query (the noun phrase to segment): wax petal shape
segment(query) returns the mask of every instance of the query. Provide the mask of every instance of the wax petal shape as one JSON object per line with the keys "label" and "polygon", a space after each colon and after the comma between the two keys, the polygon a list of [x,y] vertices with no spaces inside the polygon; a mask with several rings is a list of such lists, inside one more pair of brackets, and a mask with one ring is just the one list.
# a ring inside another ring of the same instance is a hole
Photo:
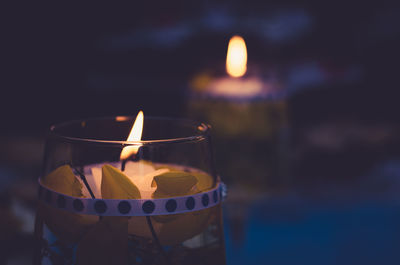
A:
{"label": "wax petal shape", "polygon": [[182,171],[171,171],[154,177],[154,182],[152,182],[156,184],[157,188],[153,195],[154,198],[166,198],[171,197],[188,195],[196,184],[198,182],[196,177],[186,172]]}
{"label": "wax petal shape", "polygon": [[140,199],[140,193],[138,189],[131,181],[127,176],[118,169],[110,165],[105,164],[102,168],[102,176],[101,191],[103,199]]}
{"label": "wax petal shape", "polygon": [[191,175],[195,176],[198,182],[197,181],[196,187],[198,191],[205,191],[212,188],[214,185],[214,181],[212,177],[208,174],[202,171],[196,170],[190,169],[192,168],[185,169],[185,167],[177,165],[159,165],[155,167],[159,170],[162,169],[167,169],[171,171],[179,171],[186,172]]}
{"label": "wax petal shape", "polygon": [[[40,216],[51,231],[57,236],[59,240],[70,243],[77,242],[89,228],[97,222],[98,218],[97,216],[82,215],[66,211],[46,204],[42,202],[39,202],[38,209],[38,216]],[[64,165],[53,171],[42,179],[42,184],[49,188],[66,195],[77,197],[83,197],[81,191],[82,186],[72,171],[69,165]]]}
{"label": "wax petal shape", "polygon": [[208,190],[214,187],[214,182],[213,178],[209,175],[203,172],[192,172],[189,174],[191,174],[196,177],[197,181],[196,187],[199,192],[203,192]]}
{"label": "wax petal shape", "polygon": [[81,184],[76,177],[69,165],[64,165],[59,167],[46,176],[41,180],[43,185],[60,193],[71,196],[78,197],[82,197],[82,188]]}
{"label": "wax petal shape", "polygon": [[[154,224],[163,224],[159,229],[158,236],[162,245],[175,245],[193,237],[203,231],[209,222],[211,209],[206,209],[204,210],[180,214],[155,216],[151,217]],[[204,173],[179,171],[172,171],[155,177],[154,181],[157,186],[157,190],[153,195],[154,198],[165,198],[189,195],[204,191],[212,187],[212,177]]]}

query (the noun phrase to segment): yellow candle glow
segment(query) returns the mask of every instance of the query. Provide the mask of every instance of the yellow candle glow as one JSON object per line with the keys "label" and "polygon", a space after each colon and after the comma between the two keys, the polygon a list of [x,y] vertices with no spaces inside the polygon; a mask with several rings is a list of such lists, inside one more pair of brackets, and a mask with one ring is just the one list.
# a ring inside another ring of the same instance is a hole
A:
{"label": "yellow candle glow", "polygon": [[226,60],[226,70],[229,75],[233,77],[239,77],[243,76],[246,72],[247,68],[247,51],[245,42],[243,38],[239,36],[233,36],[230,40],[228,46],[228,48]]}
{"label": "yellow candle glow", "polygon": [[[125,161],[131,156],[137,154],[141,145],[137,144],[124,147],[121,152],[120,159],[126,163],[123,172],[137,187],[139,190],[142,198],[150,199],[153,193],[156,189],[152,183],[155,176],[171,171],[166,168],[157,170],[154,165],[149,162],[138,160],[140,161]],[[86,178],[96,198],[102,198],[101,193],[102,171],[101,166],[98,165],[91,168],[91,174],[87,174]],[[144,115],[142,111],[140,111],[137,116],[127,139],[127,141],[141,141],[144,119]],[[88,197],[90,196],[89,192],[86,189],[82,192]],[[120,120],[125,119],[121,116]]]}
{"label": "yellow candle glow", "polygon": [[[144,117],[144,115],[142,111],[140,111],[137,116],[133,126],[129,135],[127,139],[127,141],[140,141],[141,139],[143,127]],[[130,146],[124,147],[122,151],[120,156],[120,160],[125,160],[127,159],[132,155],[136,154],[138,151],[140,146],[136,145],[134,145]]]}
{"label": "yellow candle glow", "polygon": [[[150,164],[143,161],[134,162],[130,160],[126,165],[124,172],[138,188],[141,194],[142,198],[151,198],[151,194],[155,191],[156,187],[152,187],[152,183],[155,176],[170,171],[167,169],[155,170],[155,168]],[[142,136],[143,127],[144,119],[144,115],[142,111],[139,111],[127,140],[128,141],[140,141]],[[141,145],[133,145],[122,148],[124,149],[121,152],[120,159],[124,160],[128,159],[131,155],[136,155]]]}
{"label": "yellow candle glow", "polygon": [[216,96],[240,98],[242,99],[249,98],[260,95],[264,92],[264,84],[260,78],[256,76],[252,76],[244,78],[237,78],[243,76],[247,70],[247,51],[245,42],[243,38],[239,36],[233,36],[229,41],[226,60],[226,70],[229,76],[213,80],[208,86],[207,89],[209,93]]}

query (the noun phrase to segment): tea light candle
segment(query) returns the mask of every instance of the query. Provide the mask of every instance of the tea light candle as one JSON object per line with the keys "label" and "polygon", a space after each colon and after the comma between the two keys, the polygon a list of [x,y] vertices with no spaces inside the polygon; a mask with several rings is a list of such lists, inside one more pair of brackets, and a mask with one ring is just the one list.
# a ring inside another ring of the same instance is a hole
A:
{"label": "tea light candle", "polygon": [[195,96],[219,99],[223,99],[229,101],[249,102],[256,99],[261,99],[275,95],[281,90],[281,87],[275,79],[271,78],[265,80],[258,75],[252,75],[251,73],[247,76],[245,76],[247,69],[247,50],[245,42],[243,38],[239,36],[235,36],[230,39],[228,46],[226,61],[226,68],[227,76],[218,78],[208,78],[204,76],[200,76],[196,77],[192,84]]}
{"label": "tea light candle", "polygon": [[[152,195],[156,189],[156,188],[152,183],[155,176],[163,174],[171,170],[167,168],[156,169],[153,165],[148,162],[142,161],[128,161],[125,166],[124,173],[139,190],[142,199],[151,199]],[[85,176],[89,186],[94,194],[95,198],[102,198],[101,193],[102,171],[102,164],[97,164],[89,167],[89,169],[86,173]],[[86,197],[90,197],[89,191],[85,185],[83,185],[83,193]],[[121,166],[121,162],[116,162],[112,163],[107,163],[117,168]]]}
{"label": "tea light candle", "polygon": [[[109,163],[114,166],[121,169],[124,173],[139,190],[142,199],[150,199],[157,187],[152,183],[155,176],[163,174],[169,171],[169,168],[156,169],[150,162],[142,161],[126,161],[137,154],[141,145],[137,144],[135,145],[130,145],[123,148],[120,155],[121,163]],[[96,199],[97,198],[102,198],[101,193],[102,171],[102,165],[94,165],[90,167],[90,171],[86,173],[86,179]],[[129,135],[126,141],[140,141],[141,139],[143,129],[144,115],[142,111],[140,111],[137,116]],[[91,195],[87,187],[84,190],[84,195]]]}
{"label": "tea light candle", "polygon": [[257,74],[253,72],[247,73],[247,50],[245,42],[243,38],[238,36],[233,36],[228,45],[226,61],[226,69],[227,75],[222,77],[198,76],[194,79],[191,85],[191,95],[188,106],[189,111],[191,118],[205,121],[213,125],[216,137],[245,137],[249,139],[263,139],[275,137],[281,127],[286,125],[287,117],[285,97],[285,91],[282,85],[271,70],[267,75]]}
{"label": "tea light candle", "polygon": [[[210,73],[195,76],[190,85],[190,97],[188,101],[188,110],[192,119],[203,120],[213,125],[214,135],[218,139],[219,149],[225,150],[223,154],[217,157],[221,172],[234,185],[238,185],[240,190],[245,186],[250,186],[253,181],[255,189],[281,181],[281,164],[286,165],[280,157],[284,152],[288,123],[288,112],[286,98],[286,88],[278,77],[275,71],[259,68],[247,69],[247,51],[246,44],[243,38],[239,36],[234,36],[229,40],[226,59],[226,75],[213,77]],[[251,176],[244,180],[242,175]]]}

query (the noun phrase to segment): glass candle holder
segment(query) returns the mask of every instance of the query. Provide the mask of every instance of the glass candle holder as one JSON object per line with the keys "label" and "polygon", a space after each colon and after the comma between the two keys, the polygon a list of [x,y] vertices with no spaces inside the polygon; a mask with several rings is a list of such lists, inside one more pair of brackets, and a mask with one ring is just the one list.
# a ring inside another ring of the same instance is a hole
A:
{"label": "glass candle holder", "polygon": [[140,141],[126,141],[134,122],[133,117],[115,117],[70,122],[52,126],[46,142],[43,173],[39,180],[39,198],[35,229],[35,249],[34,264],[166,264],[225,264],[225,256],[221,204],[223,193],[223,185],[215,172],[210,139],[210,129],[208,125],[185,120],[154,118],[145,118],[143,124],[143,133]]}

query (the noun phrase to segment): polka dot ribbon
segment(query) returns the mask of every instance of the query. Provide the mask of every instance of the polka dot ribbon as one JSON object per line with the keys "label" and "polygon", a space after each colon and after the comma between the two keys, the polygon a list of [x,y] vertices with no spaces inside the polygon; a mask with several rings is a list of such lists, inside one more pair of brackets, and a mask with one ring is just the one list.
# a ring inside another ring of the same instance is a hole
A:
{"label": "polka dot ribbon", "polygon": [[62,194],[46,187],[39,181],[39,200],[44,202],[49,205],[56,208],[76,213],[82,214],[108,216],[142,216],[165,215],[176,214],[202,210],[215,206],[225,199],[226,195],[226,187],[224,183],[220,182],[212,189],[208,191],[191,195],[161,199],[126,199],[122,200],[114,199],[98,199],[74,197]]}

